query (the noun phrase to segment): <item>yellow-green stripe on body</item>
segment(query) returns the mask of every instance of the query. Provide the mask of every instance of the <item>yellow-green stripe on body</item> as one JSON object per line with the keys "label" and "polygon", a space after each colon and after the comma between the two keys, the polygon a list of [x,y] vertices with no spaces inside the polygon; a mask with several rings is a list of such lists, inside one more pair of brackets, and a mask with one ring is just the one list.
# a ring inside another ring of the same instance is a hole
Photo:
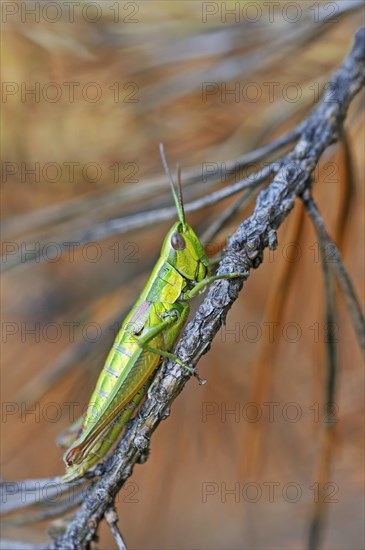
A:
{"label": "yellow-green stripe on body", "polygon": [[[94,445],[94,441],[105,435],[105,425],[111,422],[115,417],[134,397],[146,383],[159,364],[160,356],[150,351],[146,351],[138,345],[138,340],[146,335],[148,331],[161,324],[161,320],[173,312],[178,318],[173,327],[159,334],[149,342],[149,346],[166,351],[171,350],[186,319],[190,308],[189,304],[176,301],[182,290],[186,285],[184,278],[172,268],[168,270],[165,262],[159,262],[152,273],[149,281],[134,307],[127,316],[108,355],[103,369],[100,375],[90,401],[85,417],[81,434],[66,453],[66,461],[69,466],[80,464],[84,461]],[[152,281],[163,283],[164,289],[160,294],[163,299],[171,300],[173,302],[153,302],[157,297]]]}

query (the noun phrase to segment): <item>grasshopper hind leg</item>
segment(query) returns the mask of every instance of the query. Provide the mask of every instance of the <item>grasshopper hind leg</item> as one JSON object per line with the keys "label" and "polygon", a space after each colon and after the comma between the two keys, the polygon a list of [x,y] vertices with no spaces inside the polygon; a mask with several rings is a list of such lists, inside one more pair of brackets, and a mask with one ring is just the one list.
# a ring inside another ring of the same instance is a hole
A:
{"label": "grasshopper hind leg", "polygon": [[[84,476],[85,473],[104,457],[111,447],[115,439],[113,439],[113,433],[116,429],[115,423],[102,434],[100,439],[96,441],[85,459],[79,464],[74,464],[67,468],[66,473],[61,480],[64,482],[70,482],[78,479]],[[115,436],[116,438],[122,428],[122,427],[118,427],[118,432]]]}
{"label": "grasshopper hind leg", "polygon": [[[103,458],[109,451],[119,436],[122,430],[144,397],[146,396],[148,387],[152,380],[152,377],[147,383],[134,397],[130,402],[119,414],[114,420],[100,435],[95,441],[88,451],[86,456],[79,463],[75,463],[67,467],[66,472],[62,479],[63,482],[70,482],[83,477],[86,472]],[[77,440],[74,444],[77,446]]]}

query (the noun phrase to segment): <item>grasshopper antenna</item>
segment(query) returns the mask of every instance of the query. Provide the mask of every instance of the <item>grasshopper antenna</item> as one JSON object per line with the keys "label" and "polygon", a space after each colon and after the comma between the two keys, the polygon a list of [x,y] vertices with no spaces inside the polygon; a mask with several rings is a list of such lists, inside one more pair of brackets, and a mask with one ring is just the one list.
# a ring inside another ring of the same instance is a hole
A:
{"label": "grasshopper antenna", "polygon": [[186,227],[185,214],[183,206],[181,180],[181,169],[179,165],[177,170],[178,184],[178,193],[176,193],[174,180],[173,179],[165,156],[164,147],[162,143],[160,143],[160,153],[164,169],[169,179],[171,186],[172,193],[174,198],[175,204],[177,210],[178,216],[184,228]]}
{"label": "grasshopper antenna", "polygon": [[185,215],[183,198],[182,193],[181,173],[181,168],[180,164],[177,164],[177,172],[178,192],[178,196],[181,209],[182,213],[183,224],[185,227]]}

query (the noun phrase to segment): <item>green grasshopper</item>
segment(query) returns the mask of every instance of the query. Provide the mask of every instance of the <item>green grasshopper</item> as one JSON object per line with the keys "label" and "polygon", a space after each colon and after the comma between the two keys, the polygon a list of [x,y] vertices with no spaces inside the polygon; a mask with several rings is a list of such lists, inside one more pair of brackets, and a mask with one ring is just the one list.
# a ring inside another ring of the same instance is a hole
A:
{"label": "green grasshopper", "polygon": [[190,310],[189,301],[193,298],[208,284],[219,279],[228,279],[242,277],[242,273],[234,273],[208,276],[209,261],[198,237],[185,219],[179,170],[177,191],[166,161],[162,144],[160,150],[163,164],[169,179],[179,221],[174,224],[167,234],[162,247],[161,254],[140,296],[125,319],[109,353],[84,417],[70,427],[63,439],[63,443],[76,432],[76,437],[64,457],[67,472],[62,478],[66,483],[80,478],[94,465],[106,455],[135,410],[145,396],[162,357],[169,357],[196,375],[195,371],[170,352],[182,330]]}

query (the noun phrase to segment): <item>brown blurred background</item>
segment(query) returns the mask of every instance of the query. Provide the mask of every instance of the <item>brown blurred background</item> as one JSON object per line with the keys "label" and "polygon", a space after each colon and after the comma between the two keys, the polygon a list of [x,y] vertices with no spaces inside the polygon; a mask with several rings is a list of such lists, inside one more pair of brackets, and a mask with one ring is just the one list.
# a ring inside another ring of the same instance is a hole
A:
{"label": "brown blurred background", "polygon": [[[98,241],[95,246],[61,250],[56,243],[75,241],[89,228],[105,220],[172,203],[162,172],[157,143],[164,142],[171,168],[179,161],[184,170],[207,162],[221,164],[273,140],[302,119],[317,100],[327,79],[349,51],[354,33],[364,19],[361,10],[343,14],[344,3],[280,2],[273,13],[258,2],[80,2],[73,10],[64,3],[45,2],[31,15],[31,2],[3,2],[2,194],[3,252],[7,264],[2,275],[2,475],[7,481],[63,474],[62,452],[55,444],[56,437],[83,409],[92,391],[116,327],[141,290],[170,223],[164,223]],[[210,351],[199,364],[199,373],[209,381],[202,388],[192,380],[173,406],[170,418],[162,423],[152,439],[150,458],[144,466],[137,466],[118,503],[121,528],[130,549],[247,549],[306,548],[309,526],[317,498],[320,460],[323,450],[325,387],[325,329],[323,280],[316,236],[299,203],[280,229],[278,251],[267,254],[261,268],[251,276]],[[327,502],[323,549],[363,549],[363,409],[364,403],[362,359],[343,298],[338,291],[336,331],[339,360],[335,417],[337,421],[328,484],[324,489]],[[363,212],[363,95],[353,101],[346,124],[346,139],[323,155],[316,177],[315,195],[332,235],[336,238],[362,303],[364,217]],[[45,540],[45,523],[6,530],[6,535],[33,541]],[[192,225],[201,233],[230,201],[189,216]],[[219,236],[219,245],[252,210],[252,206],[238,214]],[[46,262],[27,261],[32,242],[47,248]],[[185,199],[205,194],[212,188],[199,182],[185,190]],[[112,537],[103,524],[100,533],[100,549],[115,548]],[[334,22],[325,20],[336,10]],[[16,256],[19,264],[7,269]]]}

